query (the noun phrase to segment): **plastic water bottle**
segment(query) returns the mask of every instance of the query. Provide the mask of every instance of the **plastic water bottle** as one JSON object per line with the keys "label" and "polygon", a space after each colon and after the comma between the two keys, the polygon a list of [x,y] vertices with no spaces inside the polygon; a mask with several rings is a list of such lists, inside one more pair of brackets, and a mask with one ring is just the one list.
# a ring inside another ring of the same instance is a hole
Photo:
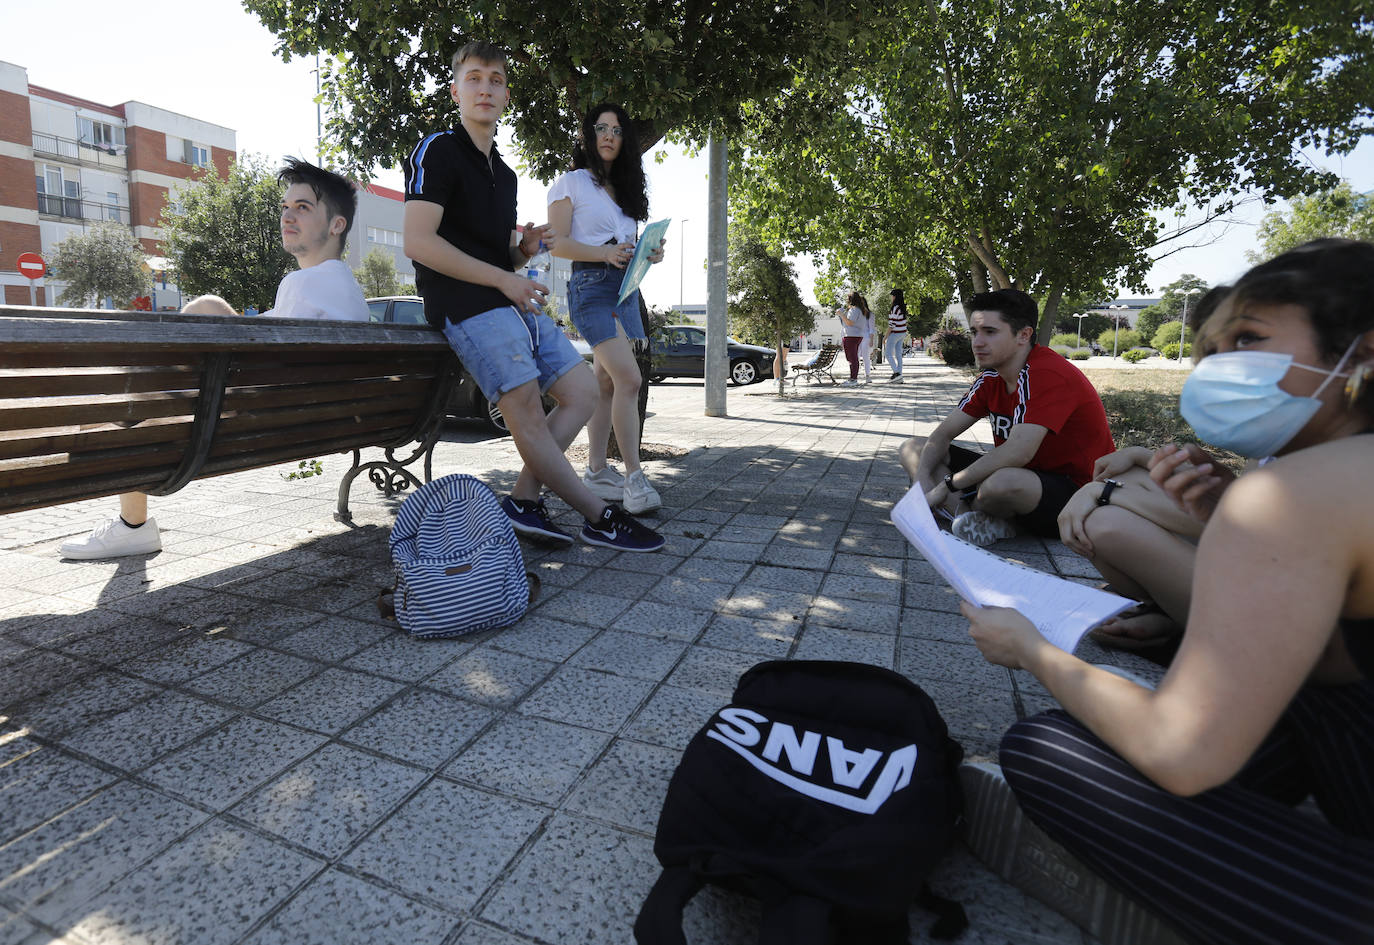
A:
{"label": "plastic water bottle", "polygon": [[536,253],[527,262],[526,277],[534,281],[547,285],[546,279],[550,270],[550,255],[541,239]]}

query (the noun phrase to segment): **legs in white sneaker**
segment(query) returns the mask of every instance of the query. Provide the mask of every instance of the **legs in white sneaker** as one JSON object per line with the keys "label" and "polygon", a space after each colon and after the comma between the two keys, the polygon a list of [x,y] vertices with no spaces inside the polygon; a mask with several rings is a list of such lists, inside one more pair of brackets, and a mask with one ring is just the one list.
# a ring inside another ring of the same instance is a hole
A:
{"label": "legs in white sneaker", "polygon": [[655,510],[661,507],[661,499],[659,495],[648,481],[642,470],[635,470],[626,478],[623,493],[623,506],[626,511],[636,515]]}
{"label": "legs in white sneaker", "polygon": [[625,477],[611,465],[607,465],[594,472],[589,465],[582,476],[583,482],[592,493],[606,501],[618,501],[622,499],[625,488]]}
{"label": "legs in white sneaker", "polygon": [[955,518],[951,526],[951,531],[955,536],[980,547],[986,547],[998,541],[1015,537],[1017,529],[1009,520],[998,518],[977,510],[962,514]]}
{"label": "legs in white sneaker", "polygon": [[60,546],[61,557],[77,560],[93,560],[151,553],[161,550],[160,535],[155,520],[149,518],[137,527],[131,527],[118,515],[94,529],[92,533],[84,538],[69,540]]}

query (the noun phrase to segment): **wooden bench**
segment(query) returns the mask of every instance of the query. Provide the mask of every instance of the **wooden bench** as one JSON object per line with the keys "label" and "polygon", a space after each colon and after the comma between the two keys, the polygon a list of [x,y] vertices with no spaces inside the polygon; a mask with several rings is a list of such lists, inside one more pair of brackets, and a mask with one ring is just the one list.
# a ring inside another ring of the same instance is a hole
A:
{"label": "wooden bench", "polygon": [[[195,479],[352,450],[353,463],[340,481],[336,518],[349,521],[348,496],[353,480],[362,473],[388,495],[422,483],[407,467],[422,458],[425,481],[430,479],[432,454],[459,367],[443,335],[425,326],[0,306],[0,514],[132,491],[166,496]],[[382,447],[385,458],[363,462],[361,450]],[[396,453],[415,443],[407,456]]]}
{"label": "wooden bench", "polygon": [[840,347],[829,342],[825,342],[814,357],[810,360],[790,369],[792,373],[791,381],[794,388],[798,378],[805,377],[809,382],[813,380],[818,381],[828,379],[833,386],[837,383],[831,369]]}

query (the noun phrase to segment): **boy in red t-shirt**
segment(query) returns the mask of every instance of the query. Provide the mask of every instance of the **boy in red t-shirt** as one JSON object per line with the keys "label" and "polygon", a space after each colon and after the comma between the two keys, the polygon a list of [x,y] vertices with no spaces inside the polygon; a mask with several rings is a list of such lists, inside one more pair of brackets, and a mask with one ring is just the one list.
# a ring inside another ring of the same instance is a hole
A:
{"label": "boy in red t-shirt", "polygon": [[[927,437],[913,437],[901,447],[901,462],[914,482],[921,486],[932,509],[953,516],[953,534],[984,547],[1016,533],[1015,523],[1042,537],[1058,537],[1057,515],[1077,488],[1091,480],[1095,459],[1115,450],[1100,397],[1082,373],[1062,356],[1033,342],[1038,313],[1034,300],[1019,290],[1005,289],[973,296],[970,304],[973,353],[981,372],[955,410]],[[953,440],[986,415],[992,424],[994,450],[984,453],[952,445]]]}

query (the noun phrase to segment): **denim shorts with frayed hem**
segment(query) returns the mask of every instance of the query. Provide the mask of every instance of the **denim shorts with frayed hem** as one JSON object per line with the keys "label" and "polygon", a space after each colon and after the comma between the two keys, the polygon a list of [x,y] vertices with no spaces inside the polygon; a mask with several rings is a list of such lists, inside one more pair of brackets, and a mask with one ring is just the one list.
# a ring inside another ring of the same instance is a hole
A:
{"label": "denim shorts with frayed hem", "polygon": [[570,319],[590,346],[594,347],[616,336],[616,320],[618,319],[628,339],[642,339],[646,337],[639,311],[640,299],[637,288],[624,302],[616,303],[624,276],[624,270],[609,267],[581,269],[573,272],[568,287]]}
{"label": "denim shorts with frayed hem", "polygon": [[584,362],[582,358],[555,322],[543,313],[522,313],[511,305],[487,311],[444,326],[444,335],[489,402],[497,403],[502,395],[532,380],[538,380],[541,393],[546,392],[558,379]]}

